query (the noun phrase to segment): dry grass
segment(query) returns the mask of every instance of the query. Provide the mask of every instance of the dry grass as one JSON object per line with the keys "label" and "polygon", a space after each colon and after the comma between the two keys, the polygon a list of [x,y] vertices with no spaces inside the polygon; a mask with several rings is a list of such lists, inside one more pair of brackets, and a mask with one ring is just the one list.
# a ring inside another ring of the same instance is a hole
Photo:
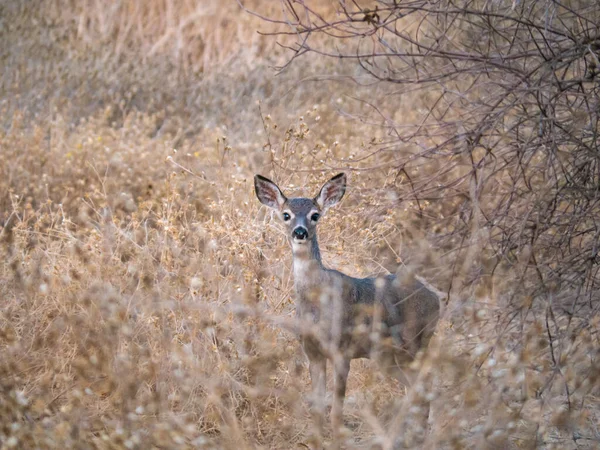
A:
{"label": "dry grass", "polygon": [[[0,154],[0,277],[0,445],[4,448],[288,448],[321,446],[304,397],[309,385],[303,354],[289,327],[294,318],[289,251],[277,223],[256,201],[251,183],[254,172],[272,176],[291,193],[313,193],[328,173],[350,168],[350,194],[320,227],[326,263],[358,276],[406,265],[443,289],[459,289],[459,301],[451,303],[422,371],[435,379],[435,426],[422,446],[432,448],[595,448],[599,441],[598,319],[557,318],[555,332],[565,334],[561,360],[554,364],[549,356],[544,312],[517,309],[524,316],[518,327],[503,299],[517,279],[509,267],[491,281],[485,277],[467,283],[471,268],[485,263],[485,254],[448,251],[460,241],[439,241],[459,214],[460,198],[418,205],[403,197],[409,183],[387,167],[396,156],[377,149],[384,133],[367,122],[347,119],[338,112],[367,113],[348,96],[382,87],[354,85],[343,78],[352,68],[323,60],[291,67],[276,78],[268,65],[282,62],[280,49],[254,32],[265,24],[241,12],[236,2],[119,1],[110,7],[95,1],[53,2],[36,11],[25,3],[0,6],[2,50]],[[388,429],[395,411],[402,410],[403,388],[367,361],[354,361],[346,407],[347,448],[381,448],[388,438],[409,428]],[[414,93],[408,106],[396,114],[407,121],[418,121],[429,94]],[[438,169],[435,165],[412,169],[414,179],[427,180]],[[334,83],[314,82],[326,69],[341,76]],[[464,274],[453,271],[466,258]]]}

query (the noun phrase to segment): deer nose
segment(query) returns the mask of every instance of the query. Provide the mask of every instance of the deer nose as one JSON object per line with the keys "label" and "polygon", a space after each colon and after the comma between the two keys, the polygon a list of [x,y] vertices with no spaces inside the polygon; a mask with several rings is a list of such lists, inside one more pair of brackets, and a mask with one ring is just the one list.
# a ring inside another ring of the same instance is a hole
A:
{"label": "deer nose", "polygon": [[303,227],[299,226],[293,230],[293,236],[294,238],[299,240],[303,240],[307,239],[308,235],[308,231]]}

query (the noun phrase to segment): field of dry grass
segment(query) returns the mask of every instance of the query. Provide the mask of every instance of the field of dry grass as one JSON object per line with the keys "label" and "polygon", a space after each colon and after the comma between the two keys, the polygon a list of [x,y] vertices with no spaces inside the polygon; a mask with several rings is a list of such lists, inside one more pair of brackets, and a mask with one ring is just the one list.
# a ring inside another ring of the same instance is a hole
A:
{"label": "field of dry grass", "polygon": [[[350,176],[347,196],[319,228],[325,263],[358,277],[407,267],[452,296],[422,369],[424,379],[434,379],[434,426],[417,445],[411,429],[409,405],[403,404],[404,388],[367,360],[353,361],[345,411],[347,448],[386,448],[403,435],[406,448],[579,448],[600,446],[599,317],[553,317],[555,333],[566,336],[558,363],[548,356],[547,313],[530,308],[532,298],[507,296],[521,281],[518,267],[501,266],[492,278],[487,268],[488,250],[475,235],[467,242],[451,236],[462,206],[460,195],[418,203],[406,195],[412,184],[436,181],[444,161],[423,161],[403,174],[391,168],[398,154],[384,151],[385,130],[372,125],[372,110],[355,98],[385,94],[385,86],[371,83],[349,63],[317,58],[292,65],[279,74],[271,67],[286,62],[285,50],[255,30],[269,31],[269,24],[241,10],[235,1],[121,0],[108,4],[93,0],[53,1],[38,7],[26,2],[7,2],[0,6],[0,258],[0,449],[317,448],[332,442],[329,433],[321,440],[311,419],[306,396],[310,389],[305,357],[290,329],[294,315],[290,251],[277,221],[255,198],[252,176],[257,172],[274,179],[291,194],[314,194],[326,178],[344,169]],[[417,124],[426,114],[434,93],[417,91],[405,95],[399,107],[391,97],[380,106],[394,110],[394,120]],[[244,2],[266,14],[277,14],[281,6]],[[414,151],[407,141],[402,157]]]}

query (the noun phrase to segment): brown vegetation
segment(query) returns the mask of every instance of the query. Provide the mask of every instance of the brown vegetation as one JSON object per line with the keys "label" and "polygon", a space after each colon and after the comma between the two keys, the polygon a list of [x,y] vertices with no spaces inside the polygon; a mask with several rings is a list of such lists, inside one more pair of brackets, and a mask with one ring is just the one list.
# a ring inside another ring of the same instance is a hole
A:
{"label": "brown vegetation", "polygon": [[[352,180],[345,200],[320,226],[325,263],[357,276],[404,267],[449,293],[447,312],[422,366],[423,376],[433,378],[434,427],[426,436],[412,436],[404,420],[403,388],[366,361],[354,361],[346,406],[347,448],[380,448],[403,436],[407,445],[434,448],[595,448],[600,444],[598,270],[598,28],[600,9],[595,2],[475,2],[469,15],[462,4],[432,2],[380,3],[338,11],[335,3],[290,20],[291,2],[242,2],[261,17],[244,12],[237,3],[123,0],[113,2],[56,0],[39,7],[26,2],[6,2],[0,6],[0,256],[0,447],[5,448],[288,448],[320,446],[304,396],[309,386],[304,356],[289,329],[294,320],[289,250],[277,224],[253,197],[252,178],[256,171],[271,176],[289,193],[314,193],[324,176],[344,169]],[[394,58],[411,39],[420,38],[405,58]],[[356,59],[355,41],[369,50]],[[279,19],[287,15],[283,27],[260,18]],[[376,57],[385,45],[395,56]],[[272,65],[286,67],[276,76]],[[285,32],[277,37],[256,34]]]}

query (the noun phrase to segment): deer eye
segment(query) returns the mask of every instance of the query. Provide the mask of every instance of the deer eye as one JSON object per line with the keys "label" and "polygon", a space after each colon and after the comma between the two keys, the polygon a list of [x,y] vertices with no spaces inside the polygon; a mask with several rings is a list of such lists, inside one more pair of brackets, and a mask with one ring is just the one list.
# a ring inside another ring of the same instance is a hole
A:
{"label": "deer eye", "polygon": [[284,212],[283,215],[283,220],[285,221],[289,221],[291,218],[290,214],[286,212]]}
{"label": "deer eye", "polygon": [[311,220],[315,222],[319,219],[320,215],[319,213],[314,213],[313,215],[312,213]]}

